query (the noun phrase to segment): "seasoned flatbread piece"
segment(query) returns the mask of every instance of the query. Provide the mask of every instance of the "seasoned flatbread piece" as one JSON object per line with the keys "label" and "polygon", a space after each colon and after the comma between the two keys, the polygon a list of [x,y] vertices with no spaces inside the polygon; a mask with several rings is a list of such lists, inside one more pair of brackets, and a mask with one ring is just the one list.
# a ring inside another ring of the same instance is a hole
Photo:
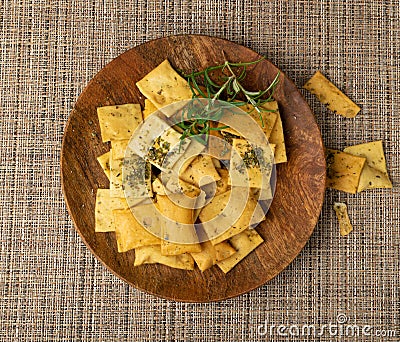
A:
{"label": "seasoned flatbread piece", "polygon": [[115,231],[115,223],[113,214],[113,210],[122,209],[128,209],[128,204],[124,198],[120,198],[110,197],[110,193],[109,189],[97,189],[96,195],[95,214],[95,232],[110,232]]}
{"label": "seasoned flatbread piece", "polygon": [[[254,213],[257,207],[258,203],[255,199],[249,196],[242,213],[236,220],[232,219],[233,213],[237,214],[240,209],[236,209],[236,201],[238,204],[245,200],[245,192],[239,193],[231,199],[232,203],[229,203],[232,191],[230,190],[220,195],[216,196],[204,207],[200,213],[199,218],[203,225],[203,227],[212,244],[215,245],[236,235],[247,229],[252,223]],[[214,223],[213,219],[217,217],[219,218]]]}
{"label": "seasoned flatbread piece", "polygon": [[349,234],[353,229],[353,228],[348,215],[347,206],[345,203],[335,202],[333,206],[335,212],[339,222],[340,234],[340,235],[345,236]]}
{"label": "seasoned flatbread piece", "polygon": [[177,255],[185,253],[198,252],[202,251],[200,246],[194,225],[194,213],[193,209],[185,208],[177,205],[168,198],[168,196],[157,195],[157,205],[161,214],[165,217],[170,219],[172,221],[167,221],[163,220],[161,226],[162,236],[161,251],[163,255]]}
{"label": "seasoned flatbread piece", "polygon": [[269,184],[273,160],[273,154],[271,150],[267,151],[262,148],[252,145],[244,139],[233,139],[233,148],[235,152],[231,152],[230,169],[230,173],[231,177],[229,179],[228,184],[240,187],[262,188],[264,189],[269,187]]}
{"label": "seasoned flatbread piece", "polygon": [[202,248],[201,252],[195,253],[191,253],[191,254],[199,268],[203,272],[210,268],[218,262],[227,258],[237,252],[228,242],[222,242],[214,246],[208,241],[201,243]]}
{"label": "seasoned flatbread piece", "polygon": [[166,256],[161,253],[161,249],[159,245],[149,246],[139,247],[135,249],[135,257],[134,266],[137,266],[145,264],[154,264],[156,263],[179,269],[190,270],[194,270],[194,261],[191,255],[187,253],[178,255],[170,255]]}
{"label": "seasoned flatbread piece", "polygon": [[115,160],[119,160],[124,159],[127,148],[129,141],[130,140],[113,140],[111,141],[112,153],[113,157]]}
{"label": "seasoned flatbread piece", "polygon": [[335,189],[350,193],[355,194],[357,191],[362,170],[366,160],[366,158],[355,156],[338,150],[330,149],[326,149],[327,167],[327,177],[326,186]]}
{"label": "seasoned flatbread piece", "polygon": [[190,164],[179,176],[182,180],[198,187],[201,185],[205,185],[210,183],[221,179],[221,177],[216,170],[212,158],[208,155],[198,155]]}
{"label": "seasoned flatbread piece", "polygon": [[111,149],[110,158],[110,196],[113,197],[117,197],[122,198],[124,197],[124,193],[122,185],[123,178],[122,176],[123,160],[118,159],[114,159],[113,156],[112,150]]}
{"label": "seasoned flatbread piece", "polygon": [[130,138],[138,126],[142,121],[142,112],[139,104],[124,104],[122,105],[108,106],[96,108],[98,116],[102,139],[103,143],[112,140],[125,140]]}
{"label": "seasoned flatbread piece", "polygon": [[358,113],[360,111],[360,107],[353,102],[332,83],[318,70],[307,83],[302,87],[309,91],[313,94],[316,95],[319,101],[324,104],[332,111],[345,117],[350,118],[354,118]]}
{"label": "seasoned flatbread piece", "polygon": [[168,60],[165,60],[155,68],[136,84],[142,94],[151,101],[154,106],[158,108],[158,109],[175,102],[191,99],[193,94],[186,80],[179,75],[172,67]]}
{"label": "seasoned flatbread piece", "polygon": [[253,105],[249,104],[242,105],[238,107],[247,113],[256,121],[263,131],[267,139],[269,139],[278,117],[278,111],[277,104],[274,100],[270,104],[266,103],[261,106],[264,109],[259,112],[255,109]]}
{"label": "seasoned flatbread piece", "polygon": [[230,244],[238,251],[228,258],[218,262],[217,265],[224,273],[228,273],[235,266],[248,255],[257,247],[263,242],[262,238],[255,229],[248,229],[237,235],[229,239]]}
{"label": "seasoned flatbread piece", "polygon": [[147,231],[136,219],[133,215],[129,208],[122,210],[113,210],[113,213],[115,225],[116,238],[117,240],[118,252],[125,252],[139,247],[153,245],[157,244],[161,244],[161,239]]}
{"label": "seasoned flatbread piece", "polygon": [[344,152],[357,156],[366,158],[366,162],[364,165],[361,175],[357,191],[359,192],[367,189],[380,188],[392,188],[392,184],[388,175],[382,141],[375,141],[367,143],[351,146],[344,149]]}

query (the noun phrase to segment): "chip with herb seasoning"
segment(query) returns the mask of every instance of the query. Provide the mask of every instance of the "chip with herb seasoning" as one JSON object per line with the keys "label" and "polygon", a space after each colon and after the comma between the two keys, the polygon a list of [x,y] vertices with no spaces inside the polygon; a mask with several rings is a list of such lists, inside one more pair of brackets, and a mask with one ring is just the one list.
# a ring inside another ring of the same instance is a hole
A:
{"label": "chip with herb seasoning", "polygon": [[234,236],[229,239],[229,243],[235,248],[237,252],[225,259],[221,261],[217,262],[218,267],[225,273],[227,273],[231,270],[242,260],[247,256],[264,241],[262,237],[258,234],[256,230],[252,229],[247,229],[239,234]]}
{"label": "chip with herb seasoning", "polygon": [[142,114],[140,104],[121,104],[123,105],[106,106],[97,108],[97,112],[98,116],[102,139],[103,143],[112,140],[123,140],[130,139],[133,133],[142,121]]}
{"label": "chip with herb seasoning", "polygon": [[179,75],[170,64],[168,60],[164,60],[163,62],[151,71],[136,84],[141,93],[154,104],[153,105],[159,109],[169,104],[192,98],[192,92],[186,80]]}
{"label": "chip with herb seasoning", "polygon": [[352,101],[343,93],[318,70],[312,77],[303,87],[307,90],[316,95],[319,101],[324,104],[332,111],[345,117],[349,118],[353,118],[357,115],[361,108]]}
{"label": "chip with herb seasoning", "polygon": [[271,150],[268,151],[258,146],[254,146],[244,139],[233,139],[233,148],[234,152],[231,153],[230,166],[230,176],[228,184],[240,187],[261,188],[265,189],[270,187],[270,182],[273,160],[273,154]]}
{"label": "chip with herb seasoning", "polygon": [[146,98],[144,101],[144,108],[142,112],[144,120],[156,111],[157,111],[157,107],[151,102],[152,101]]}
{"label": "chip with herb seasoning", "polygon": [[112,155],[115,160],[120,160],[124,158],[127,147],[129,143],[129,140],[112,140],[111,143],[112,151]]}
{"label": "chip with herb seasoning", "polygon": [[194,270],[194,261],[191,255],[187,253],[178,255],[170,255],[166,256],[161,253],[161,249],[159,245],[153,245],[151,246],[147,246],[139,247],[135,249],[135,257],[134,266],[139,266],[145,264],[162,264],[174,268],[188,270]]}
{"label": "chip with herb seasoning", "polygon": [[233,255],[236,251],[229,243],[225,241],[215,245],[213,245],[208,241],[201,243],[202,251],[195,253],[191,253],[191,255],[195,261],[197,265],[202,272],[210,268],[218,262],[223,260]]}
{"label": "chip with herb seasoning", "polygon": [[113,214],[113,210],[120,209],[127,209],[128,205],[125,198],[120,198],[110,197],[110,193],[109,189],[97,189],[96,195],[95,214],[95,232],[115,232],[115,223]]}
{"label": "chip with herb seasoning", "polygon": [[193,160],[178,177],[188,183],[192,184],[198,187],[217,181],[221,179],[221,177],[216,170],[213,162],[211,157],[208,155],[199,154],[201,155],[196,156]]}
{"label": "chip with herb seasoning", "polygon": [[124,252],[140,247],[158,244],[162,244],[160,238],[152,234],[142,226],[142,224],[138,222],[132,213],[130,209],[125,209],[121,210],[113,210],[113,214],[114,218],[115,228],[118,250],[118,252]]}
{"label": "chip with herb seasoning", "polygon": [[361,157],[366,158],[366,162],[364,165],[361,175],[357,191],[359,192],[367,189],[380,188],[392,188],[392,184],[388,175],[382,141],[375,141],[367,143],[351,146],[344,149],[344,152]]}
{"label": "chip with herb seasoning", "polygon": [[357,191],[362,170],[366,160],[366,158],[355,156],[338,150],[330,149],[326,149],[327,171],[327,177],[326,186],[335,189],[350,193],[355,194]]}

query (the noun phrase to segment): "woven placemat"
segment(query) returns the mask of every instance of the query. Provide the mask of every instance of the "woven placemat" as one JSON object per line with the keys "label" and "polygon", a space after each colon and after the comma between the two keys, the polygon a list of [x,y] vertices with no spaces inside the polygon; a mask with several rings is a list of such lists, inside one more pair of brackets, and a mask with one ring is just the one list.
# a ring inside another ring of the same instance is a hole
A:
{"label": "woven placemat", "polygon": [[[77,1],[2,0],[0,4],[0,41],[1,47],[0,88],[0,215],[2,222],[0,233],[0,340],[9,341],[134,341],[192,341],[319,340],[395,341],[400,339],[400,286],[399,253],[400,231],[399,155],[400,125],[399,109],[400,99],[400,17],[398,1],[301,1],[168,1]],[[328,189],[320,220],[311,239],[299,256],[287,269],[265,286],[232,300],[208,304],[186,304],[162,300],[133,289],[107,271],[87,249],[74,229],[61,194],[59,160],[63,130],[74,103],[89,80],[108,62],[127,49],[151,39],[177,33],[200,33],[229,39],[262,53],[291,77],[299,87],[319,68],[363,108],[355,119],[346,119],[328,112],[313,96],[301,90],[315,112],[326,146],[340,149],[352,144],[383,139],[389,172],[394,186],[393,190],[371,190],[353,196]],[[347,238],[341,238],[332,205],[335,200],[347,202],[354,230]]]}

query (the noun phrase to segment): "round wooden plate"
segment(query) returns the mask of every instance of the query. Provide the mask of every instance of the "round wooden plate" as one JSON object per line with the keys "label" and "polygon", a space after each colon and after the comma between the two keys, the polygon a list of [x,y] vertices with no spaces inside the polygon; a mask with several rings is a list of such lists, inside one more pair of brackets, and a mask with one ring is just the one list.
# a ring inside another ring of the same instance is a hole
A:
{"label": "round wooden plate", "polygon": [[[264,284],[282,271],[300,252],[308,240],[318,220],[324,197],[326,165],[320,132],[310,108],[294,84],[281,72],[280,83],[274,96],[279,103],[284,129],[288,158],[288,163],[278,165],[276,192],[266,220],[256,229],[266,241],[235,267],[232,271],[225,275],[217,266],[204,272],[173,269],[162,265],[144,265],[133,268],[134,252],[118,253],[114,233],[95,233],[94,228],[95,197],[97,188],[108,188],[109,182],[95,158],[109,150],[109,145],[102,143],[96,111],[97,107],[114,104],[139,103],[143,106],[145,100],[134,84],[167,57],[175,69],[188,72],[224,62],[224,55],[230,61],[250,61],[258,59],[260,55],[248,48],[226,40],[206,36],[192,35],[179,35],[153,40],[127,51],[108,64],[92,79],[77,101],[66,126],[63,141],[61,159],[62,186],[68,209],[77,230],[88,247],[97,258],[116,275],[136,288],[164,298],[190,302],[204,302],[222,300],[245,293]],[[254,90],[262,89],[272,81],[278,70],[271,62],[264,60],[248,70],[245,86]]]}

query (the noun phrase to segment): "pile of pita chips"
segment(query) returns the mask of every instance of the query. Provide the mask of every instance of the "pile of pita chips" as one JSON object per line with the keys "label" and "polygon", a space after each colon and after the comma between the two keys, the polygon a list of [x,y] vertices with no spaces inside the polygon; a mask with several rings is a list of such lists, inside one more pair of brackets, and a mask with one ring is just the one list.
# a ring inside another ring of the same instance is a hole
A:
{"label": "pile of pita chips", "polygon": [[[96,232],[115,232],[118,251],[122,253],[135,250],[135,266],[157,263],[184,270],[193,270],[196,265],[202,272],[216,265],[225,273],[229,271],[263,242],[262,237],[252,228],[265,219],[265,214],[257,201],[271,191],[261,187],[259,170],[247,170],[252,189],[246,201],[245,209],[238,219],[225,231],[207,241],[201,243],[195,225],[196,220],[207,222],[214,216],[218,217],[224,205],[228,204],[232,188],[230,173],[218,159],[210,157],[204,150],[204,146],[193,141],[179,150],[179,155],[168,164],[161,164],[167,154],[171,154],[169,147],[178,144],[181,135],[172,128],[166,129],[163,134],[155,139],[151,138],[151,142],[148,154],[141,156],[139,147],[127,154],[127,148],[132,135],[138,126],[155,112],[167,105],[192,98],[192,92],[187,82],[172,67],[166,59],[136,84],[145,98],[143,112],[138,104],[126,104],[98,108],[98,115],[103,142],[111,142],[111,150],[98,157],[98,161],[110,182],[110,189],[98,189],[97,193],[95,214]],[[271,102],[264,105],[265,110],[259,113],[248,105],[242,107],[258,122],[266,137],[271,143],[276,163],[287,162],[282,123],[277,103]],[[146,178],[144,185],[124,184],[123,166],[130,163],[139,165]],[[228,127],[220,134],[229,146],[229,151],[233,148],[240,152],[238,146],[246,142],[238,133]],[[157,117],[153,120],[156,127],[166,125]],[[138,216],[133,214],[131,208],[133,204],[142,214]],[[175,226],[183,223],[187,229],[181,232]],[[171,220],[165,221],[159,220],[159,214]],[[127,191],[135,200],[124,198]],[[192,203],[201,204],[199,208],[191,208]],[[178,182],[171,178],[171,174],[178,175]],[[231,161],[230,151],[225,159]],[[154,169],[160,174],[153,174]],[[203,237],[207,232],[201,231]]]}

